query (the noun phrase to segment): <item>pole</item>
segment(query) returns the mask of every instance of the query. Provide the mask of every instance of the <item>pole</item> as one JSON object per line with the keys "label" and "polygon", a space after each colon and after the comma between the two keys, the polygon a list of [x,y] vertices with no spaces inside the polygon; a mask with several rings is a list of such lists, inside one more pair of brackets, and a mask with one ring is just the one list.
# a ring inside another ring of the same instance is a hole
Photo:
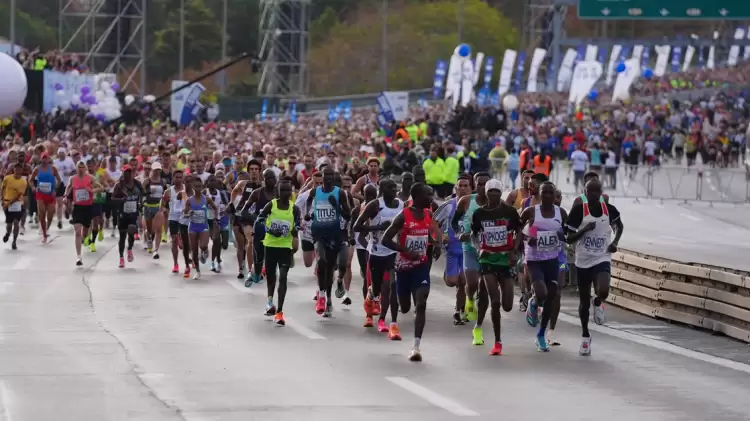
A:
{"label": "pole", "polygon": [[16,37],[15,26],[16,4],[16,0],[10,0],[9,20],[10,38],[10,52],[12,56],[15,56],[16,52],[15,53]]}
{"label": "pole", "polygon": [[462,43],[463,18],[464,10],[464,0],[459,0],[458,7],[458,18],[457,22],[458,44]]}
{"label": "pole", "polygon": [[388,16],[388,0],[382,0],[382,35],[381,44],[382,58],[382,81],[383,91],[387,91],[388,87],[388,43],[387,45],[388,37],[388,22],[387,24]]}
{"label": "pole", "polygon": [[[222,49],[221,53],[222,57],[222,62],[226,61],[227,55],[227,50],[228,36],[227,31],[228,9],[228,0],[223,0],[222,30]],[[223,94],[225,93],[225,88],[227,84],[226,71],[222,70],[221,75],[220,93]]]}
{"label": "pole", "polygon": [[184,80],[183,76],[184,72],[184,64],[185,42],[185,0],[181,0],[180,5],[180,19],[179,42],[179,79]]}

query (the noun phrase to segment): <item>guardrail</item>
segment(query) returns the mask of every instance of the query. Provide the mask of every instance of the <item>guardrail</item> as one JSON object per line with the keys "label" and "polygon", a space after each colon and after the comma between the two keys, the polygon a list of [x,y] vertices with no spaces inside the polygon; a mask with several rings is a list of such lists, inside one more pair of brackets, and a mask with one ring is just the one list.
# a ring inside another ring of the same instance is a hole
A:
{"label": "guardrail", "polygon": [[651,317],[676,322],[719,333],[745,342],[750,343],[750,278],[748,273],[728,269],[676,262],[625,250],[612,255],[612,277],[610,294],[607,301],[612,304]]}

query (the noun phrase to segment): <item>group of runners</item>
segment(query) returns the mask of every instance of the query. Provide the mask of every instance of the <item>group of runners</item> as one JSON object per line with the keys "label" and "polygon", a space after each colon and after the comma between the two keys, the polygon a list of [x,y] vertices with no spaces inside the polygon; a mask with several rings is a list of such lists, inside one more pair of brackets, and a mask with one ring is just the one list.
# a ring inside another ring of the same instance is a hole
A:
{"label": "group of runners", "polygon": [[179,273],[182,259],[185,278],[200,279],[202,266],[210,262],[210,271],[223,272],[223,253],[235,242],[239,278],[249,288],[265,279],[269,298],[264,313],[283,326],[288,273],[294,264],[294,254],[301,248],[304,267],[313,268],[318,282],[314,298],[316,314],[331,318],[334,297],[346,306],[351,306],[352,262],[356,254],[363,282],[364,327],[377,329],[393,340],[402,340],[397,317],[414,307],[414,343],[408,359],[421,362],[420,344],[425,325],[433,261],[445,253],[445,283],[456,288],[455,326],[473,322],[472,344],[484,346],[483,323],[489,309],[495,338],[490,355],[502,355],[501,310],[508,312],[513,309],[515,284],[522,290],[519,305],[530,325],[536,327],[535,344],[539,351],[549,351],[551,345],[560,344],[548,335],[555,327],[568,268],[564,243],[574,244],[582,329],[581,356],[591,354],[591,337],[587,327],[591,307],[595,323],[604,323],[604,304],[609,290],[611,257],[624,230],[618,210],[607,201],[596,173],[585,175],[585,193],[575,198],[571,210],[562,209],[560,191],[542,174],[524,171],[520,188],[503,197],[503,184],[483,172],[459,177],[453,196],[439,206],[420,166],[402,176],[400,189],[394,180],[378,176],[379,160],[368,161],[368,172],[357,179],[340,173],[324,160],[312,174],[278,172],[253,159],[240,168],[217,163],[209,172],[187,174],[173,165],[168,155],[154,162],[120,161],[115,158],[80,160],[65,165],[52,162],[45,152],[32,169],[22,155],[9,167],[1,185],[6,224],[5,243],[13,236],[13,250],[33,199],[44,244],[54,219],[68,213],[75,230],[76,266],[83,266],[82,249],[86,245],[92,253],[109,225],[117,238],[120,268],[133,261],[135,243],[142,235],[145,248],[153,259],[159,259],[160,244],[170,242],[174,273]]}

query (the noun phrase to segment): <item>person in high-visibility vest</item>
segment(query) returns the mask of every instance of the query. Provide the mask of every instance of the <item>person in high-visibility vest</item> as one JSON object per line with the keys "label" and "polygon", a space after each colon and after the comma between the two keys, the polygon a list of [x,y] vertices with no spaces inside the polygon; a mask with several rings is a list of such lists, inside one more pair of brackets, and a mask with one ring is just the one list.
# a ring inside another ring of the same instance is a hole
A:
{"label": "person in high-visibility vest", "polygon": [[430,155],[424,162],[422,166],[425,173],[425,180],[428,185],[434,189],[436,197],[441,195],[445,172],[444,168],[445,164],[444,160],[439,156],[437,146],[430,149]]}
{"label": "person in high-visibility vest", "polygon": [[543,148],[533,159],[533,170],[535,173],[539,173],[543,174],[549,178],[553,165],[551,156],[546,154],[546,152]]}
{"label": "person in high-visibility vest", "polygon": [[521,171],[529,169],[532,169],[533,151],[528,144],[524,141],[521,145],[521,152],[519,158],[520,158],[519,165]]}

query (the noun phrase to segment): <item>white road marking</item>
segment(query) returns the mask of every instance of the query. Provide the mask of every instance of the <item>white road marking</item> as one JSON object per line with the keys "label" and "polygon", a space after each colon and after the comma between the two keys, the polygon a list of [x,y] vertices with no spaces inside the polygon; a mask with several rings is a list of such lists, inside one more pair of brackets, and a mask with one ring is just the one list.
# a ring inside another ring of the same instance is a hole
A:
{"label": "white road marking", "polygon": [[655,335],[643,334],[639,334],[642,336],[646,338],[653,339],[651,340],[663,341],[664,339],[663,337]]}
{"label": "white road marking", "polygon": [[[685,357],[726,368],[736,371],[750,374],[750,365],[743,363],[702,353],[664,342],[637,334],[615,329],[609,327],[590,324],[589,330],[604,334],[652,348],[668,352]],[[580,326],[580,320],[576,317],[561,313],[559,316],[559,320],[573,325]]]}
{"label": "white road marking", "polygon": [[667,330],[671,328],[668,326],[650,325],[644,324],[625,324],[611,323],[607,323],[606,326],[611,328],[631,330]]}
{"label": "white road marking", "polygon": [[33,261],[32,257],[25,256],[23,257],[22,257],[13,265],[11,269],[14,270],[24,270],[28,269],[31,265]]}
{"label": "white road marking", "polygon": [[0,414],[3,421],[12,421],[12,414],[11,410],[12,404],[12,396],[10,391],[5,382],[0,382],[0,404],[2,407]]}
{"label": "white road marking", "polygon": [[476,417],[480,415],[476,412],[471,410],[447,398],[417,384],[403,377],[386,377],[387,380],[400,387],[425,400],[433,405],[445,410],[456,416],[469,417]]}
{"label": "white road marking", "polygon": [[685,213],[680,213],[680,216],[691,220],[697,222],[702,221],[702,219],[692,215]]}

